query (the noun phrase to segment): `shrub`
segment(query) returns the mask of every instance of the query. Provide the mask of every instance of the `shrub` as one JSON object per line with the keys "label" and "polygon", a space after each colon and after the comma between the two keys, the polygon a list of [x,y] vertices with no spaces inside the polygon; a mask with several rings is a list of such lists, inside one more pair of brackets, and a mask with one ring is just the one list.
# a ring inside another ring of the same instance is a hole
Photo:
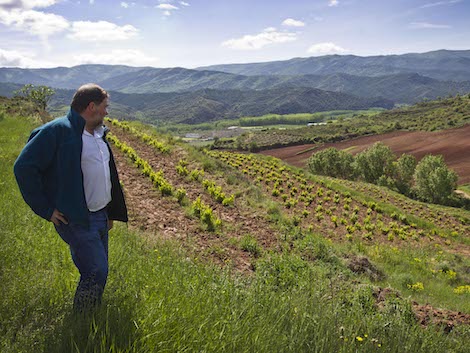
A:
{"label": "shrub", "polygon": [[427,155],[418,163],[413,177],[415,184],[414,190],[419,198],[427,202],[438,203],[445,203],[456,189],[458,177],[456,173],[447,167],[442,156]]}

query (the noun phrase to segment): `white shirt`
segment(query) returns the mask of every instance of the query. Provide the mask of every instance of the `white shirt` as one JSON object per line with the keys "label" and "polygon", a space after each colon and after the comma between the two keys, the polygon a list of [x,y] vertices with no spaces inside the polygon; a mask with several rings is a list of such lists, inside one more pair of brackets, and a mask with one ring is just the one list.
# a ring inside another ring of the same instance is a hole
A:
{"label": "white shirt", "polygon": [[83,175],[83,183],[86,201],[89,211],[97,211],[105,207],[111,200],[111,184],[109,163],[110,159],[110,154],[107,145],[102,139],[104,132],[104,127],[102,126],[95,129],[92,136],[85,128],[82,135],[83,146],[81,156],[81,167]]}

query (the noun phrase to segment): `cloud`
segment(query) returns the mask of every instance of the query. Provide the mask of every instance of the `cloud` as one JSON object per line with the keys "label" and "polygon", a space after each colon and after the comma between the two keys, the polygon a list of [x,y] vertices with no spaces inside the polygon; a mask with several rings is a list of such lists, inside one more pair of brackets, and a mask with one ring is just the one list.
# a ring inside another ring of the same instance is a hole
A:
{"label": "cloud", "polygon": [[258,34],[252,35],[246,35],[240,38],[227,40],[222,43],[222,46],[232,49],[241,50],[257,50],[269,45],[290,42],[297,40],[297,33],[281,32],[278,31],[274,28],[271,27],[266,29],[262,32]]}
{"label": "cloud", "polygon": [[45,8],[53,5],[59,1],[57,0],[0,0],[0,9],[4,9],[8,10],[15,9],[22,9],[27,10],[35,8]]}
{"label": "cloud", "polygon": [[94,5],[94,0],[89,0],[89,4]]}
{"label": "cloud", "polygon": [[337,0],[330,0],[328,6],[331,7],[335,7],[339,5],[339,1]]}
{"label": "cloud", "polygon": [[90,53],[75,55],[73,59],[74,63],[71,65],[90,64],[99,64],[118,65],[141,66],[154,66],[158,63],[159,59],[156,57],[152,57],[148,56],[140,50],[128,49],[117,49],[109,52],[103,53]]}
{"label": "cloud", "polygon": [[78,21],[73,23],[71,29],[72,33],[68,36],[69,38],[84,41],[90,41],[94,42],[103,41],[117,41],[129,39],[137,35],[139,31],[134,26],[130,25],[119,26],[113,23],[105,21],[92,22],[88,21]]}
{"label": "cloud", "polygon": [[121,7],[126,8],[130,7],[129,6],[129,4],[125,2],[122,2],[120,3]]}
{"label": "cloud", "polygon": [[29,54],[21,53],[17,51],[6,50],[0,49],[0,67],[29,67],[33,66],[33,56],[35,55]]}
{"label": "cloud", "polygon": [[452,5],[460,2],[463,0],[450,0],[448,1],[441,1],[432,3],[428,3],[421,6],[419,7],[422,8],[428,8],[437,6],[448,5]]}
{"label": "cloud", "polygon": [[347,51],[343,48],[331,42],[323,42],[325,43],[320,43],[313,45],[308,49],[308,53],[315,55],[326,55],[337,54],[346,52]]}
{"label": "cloud", "polygon": [[424,22],[412,22],[409,27],[413,29],[448,29],[452,27],[449,25],[443,25],[435,24]]}
{"label": "cloud", "polygon": [[64,31],[69,27],[69,22],[64,17],[49,13],[45,13],[32,10],[28,10],[24,11],[19,9],[12,9],[11,11],[7,11],[0,9],[0,23],[17,30],[26,32],[40,37],[44,39],[51,35]]}
{"label": "cloud", "polygon": [[299,27],[304,27],[305,25],[305,23],[301,21],[296,20],[291,18],[288,18],[282,22],[282,25],[286,26]]}
{"label": "cloud", "polygon": [[164,16],[169,16],[171,15],[171,11],[176,10],[180,9],[179,8],[173,5],[166,3],[164,3],[157,6],[155,7],[162,10],[164,10],[163,13]]}
{"label": "cloud", "polygon": [[163,10],[168,10],[168,11],[172,10],[176,10],[179,9],[179,8],[173,5],[166,3],[165,4],[161,4],[157,6],[156,7]]}
{"label": "cloud", "polygon": [[190,4],[186,2],[182,1],[178,2],[183,6],[190,6]]}

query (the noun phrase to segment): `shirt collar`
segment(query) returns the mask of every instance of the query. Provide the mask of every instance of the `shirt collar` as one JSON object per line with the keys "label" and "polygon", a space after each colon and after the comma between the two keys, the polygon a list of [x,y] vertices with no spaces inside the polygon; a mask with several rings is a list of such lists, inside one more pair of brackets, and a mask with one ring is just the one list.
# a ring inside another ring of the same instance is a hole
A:
{"label": "shirt collar", "polygon": [[101,138],[103,137],[105,132],[105,128],[104,125],[102,125],[94,129],[94,135],[90,134],[86,129],[83,130],[83,134],[89,136],[91,136],[97,138]]}

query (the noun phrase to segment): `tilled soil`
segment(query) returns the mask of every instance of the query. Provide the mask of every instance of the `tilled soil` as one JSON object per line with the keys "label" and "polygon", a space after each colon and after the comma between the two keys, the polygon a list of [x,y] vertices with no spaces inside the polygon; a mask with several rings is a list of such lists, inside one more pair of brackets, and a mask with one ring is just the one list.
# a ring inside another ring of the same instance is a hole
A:
{"label": "tilled soil", "polygon": [[[187,249],[196,251],[199,256],[208,257],[222,264],[230,264],[236,269],[242,271],[251,271],[252,255],[240,249],[232,239],[240,240],[244,236],[249,234],[255,238],[260,246],[265,249],[276,247],[279,236],[267,220],[264,210],[254,210],[244,205],[238,205],[244,201],[236,198],[233,206],[226,207],[215,201],[204,189],[201,183],[179,175],[176,171],[179,159],[187,158],[187,153],[176,145],[170,154],[164,154],[144,143],[139,139],[115,127],[112,131],[120,140],[135,149],[140,157],[148,162],[155,171],[163,170],[165,178],[176,188],[184,187],[190,202],[194,201],[197,197],[201,197],[202,201],[213,208],[214,212],[223,222],[222,232],[208,232],[199,220],[189,214],[183,207],[179,205],[175,198],[162,196],[160,192],[154,188],[149,178],[143,176],[127,157],[113,147],[117,165],[125,190],[130,216],[130,224],[155,236],[179,240]],[[244,193],[232,185],[227,185],[223,178],[206,173],[204,177],[212,180],[223,187],[224,192],[228,195],[235,192]],[[188,169],[201,168],[193,162],[189,161]]]}
{"label": "tilled soil", "polygon": [[432,324],[443,325],[446,332],[450,332],[455,325],[470,325],[470,314],[465,314],[465,313],[433,308],[430,304],[420,305],[413,301],[413,310],[419,322],[422,326],[426,326]]}
{"label": "tilled soil", "polygon": [[310,144],[267,150],[260,153],[279,158],[292,165],[299,167],[305,167],[308,159],[311,156],[312,152],[301,153],[313,147],[318,146],[313,152],[317,152],[328,147],[334,147],[340,149],[345,149],[354,154],[361,152],[376,142],[382,142],[391,148],[396,155],[400,155],[405,153],[414,155],[419,160],[427,154],[439,155],[443,155],[445,161],[448,166],[457,172],[459,176],[458,184],[463,184],[470,183],[470,145],[470,124],[460,128],[445,130],[434,132],[414,131],[410,132],[406,131],[400,131],[379,135],[366,136],[346,141],[335,143],[328,143],[321,146]]}

